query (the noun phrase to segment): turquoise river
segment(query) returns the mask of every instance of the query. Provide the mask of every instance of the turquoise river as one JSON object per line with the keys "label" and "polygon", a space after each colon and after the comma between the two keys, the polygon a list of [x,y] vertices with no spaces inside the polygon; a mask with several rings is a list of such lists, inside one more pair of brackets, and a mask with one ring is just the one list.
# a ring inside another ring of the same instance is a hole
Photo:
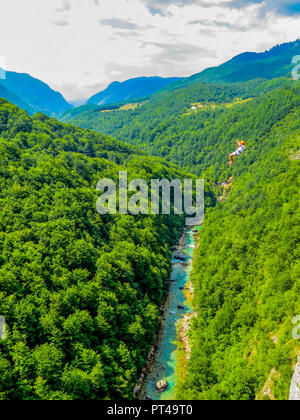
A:
{"label": "turquoise river", "polygon": [[[173,271],[172,271],[170,288],[164,316],[164,321],[160,333],[158,347],[155,359],[151,369],[146,378],[142,390],[142,399],[150,398],[153,400],[170,400],[175,399],[174,392],[177,379],[178,369],[177,363],[181,363],[183,358],[178,357],[185,345],[178,338],[179,326],[182,322],[184,316],[192,313],[193,309],[186,295],[190,280],[190,276],[192,268],[192,262],[196,239],[193,230],[199,231],[200,227],[193,227],[186,231],[183,244],[172,256]],[[164,378],[168,383],[168,389],[164,392],[159,392],[156,388],[156,383]],[[174,258],[177,252],[184,254],[186,258],[184,263],[178,261]],[[184,309],[178,309],[179,306],[184,307]]]}

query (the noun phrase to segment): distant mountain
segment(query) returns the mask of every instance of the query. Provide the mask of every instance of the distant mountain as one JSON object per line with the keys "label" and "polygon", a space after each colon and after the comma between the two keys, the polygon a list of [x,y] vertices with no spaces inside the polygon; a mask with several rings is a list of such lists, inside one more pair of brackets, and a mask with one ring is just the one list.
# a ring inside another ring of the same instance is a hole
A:
{"label": "distant mountain", "polygon": [[199,81],[209,83],[228,83],[243,82],[256,79],[270,79],[287,76],[291,77],[292,70],[295,66],[292,62],[293,57],[300,54],[300,39],[293,42],[278,45],[267,51],[262,53],[245,52],[239,55],[218,67],[209,68],[200,73],[184,79],[174,85],[170,86],[170,90],[190,85]]}
{"label": "distant mountain", "polygon": [[6,79],[0,79],[0,96],[10,101],[25,110],[31,114],[38,112],[42,112],[50,116],[57,116],[63,113],[73,107],[64,98],[60,93],[53,90],[45,83],[27,74],[12,72],[6,72]]}
{"label": "distant mountain", "polygon": [[32,114],[33,112],[33,110],[29,104],[28,104],[18,96],[14,93],[9,90],[0,84],[0,98],[3,98],[14,104]]}
{"label": "distant mountain", "polygon": [[70,100],[68,101],[70,105],[71,104],[74,107],[79,107],[85,104],[86,104],[86,99],[79,99],[75,100]]}
{"label": "distant mountain", "polygon": [[150,96],[156,92],[169,85],[173,83],[181,80],[183,78],[179,78],[143,77],[131,79],[121,83],[119,82],[114,82],[109,85],[106,89],[93,96],[88,100],[88,104],[100,105],[104,105],[122,102],[127,100],[131,100],[138,99],[145,97]]}

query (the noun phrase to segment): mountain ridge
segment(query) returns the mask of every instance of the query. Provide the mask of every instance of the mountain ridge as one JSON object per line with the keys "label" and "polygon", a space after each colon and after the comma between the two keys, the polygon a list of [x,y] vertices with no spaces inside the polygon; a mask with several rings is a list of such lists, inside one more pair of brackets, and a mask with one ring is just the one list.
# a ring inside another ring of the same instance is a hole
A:
{"label": "mountain ridge", "polygon": [[[280,44],[264,52],[244,52],[235,56],[219,66],[208,68],[199,73],[195,73],[189,77],[169,77],[165,78],[157,76],[149,77],[140,77],[129,79],[123,82],[114,81],[105,89],[93,95],[86,101],[86,105],[108,105],[140,100],[167,91],[173,91],[193,84],[197,82],[212,83],[236,83],[259,79],[269,80],[279,77],[290,77],[291,72],[295,65],[292,61],[293,57],[300,54],[300,39],[295,40],[297,41]],[[0,95],[28,112],[32,115],[36,112],[42,112],[50,116],[57,117],[76,107],[76,100],[74,106],[66,100],[60,92],[54,90],[46,83],[26,73],[21,73],[6,71],[6,79],[0,79],[0,87],[7,89],[0,91]],[[77,103],[82,104],[82,100]]]}
{"label": "mountain ridge", "polygon": [[[5,74],[5,79],[0,79],[0,87],[5,88],[8,92],[4,91],[0,92],[4,99],[10,100],[15,104],[28,112],[32,115],[36,112],[42,112],[50,116],[57,116],[65,112],[73,107],[65,99],[61,93],[52,89],[49,85],[27,73],[21,73],[6,71]],[[12,100],[12,94],[16,96],[15,100]],[[22,106],[19,104],[21,100]]]}
{"label": "mountain ridge", "polygon": [[[270,80],[277,77],[287,77],[291,76],[291,72],[295,65],[291,62],[293,57],[300,54],[300,39],[294,40],[296,41],[280,44],[275,46],[270,49],[263,52],[244,52],[235,56],[229,60],[223,63],[219,66],[207,68],[201,72],[192,75],[175,84],[170,88],[174,89],[179,88],[193,83],[197,81],[201,81],[207,83],[232,83],[243,82],[256,79],[266,79]],[[244,66],[251,63],[250,69]],[[232,67],[233,64],[237,67]]]}
{"label": "mountain ridge", "polygon": [[157,76],[151,77],[140,77],[129,79],[123,82],[113,81],[107,88],[88,99],[87,104],[100,105],[107,105],[120,102],[127,100],[135,100],[150,96],[168,85],[180,80],[183,78],[175,77],[164,78]]}

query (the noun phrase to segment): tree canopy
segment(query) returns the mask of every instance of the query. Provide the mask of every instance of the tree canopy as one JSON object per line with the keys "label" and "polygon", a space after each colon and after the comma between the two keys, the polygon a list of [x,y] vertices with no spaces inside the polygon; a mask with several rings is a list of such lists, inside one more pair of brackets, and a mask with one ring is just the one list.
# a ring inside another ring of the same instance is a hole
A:
{"label": "tree canopy", "polygon": [[[183,230],[184,216],[123,216],[119,214],[100,216],[96,211],[97,192],[96,185],[100,178],[118,179],[119,171],[127,170],[130,178],[142,178],[149,182],[152,178],[183,178],[189,175],[174,165],[157,158],[143,155],[134,148],[102,135],[63,124],[42,114],[36,114],[33,118],[4,100],[0,101],[0,313],[7,321],[7,338],[0,341],[0,399],[110,399],[132,398],[133,390],[155,337],[161,302],[168,288],[171,267],[170,248],[175,244]],[[208,200],[214,201],[214,194],[208,190]]]}

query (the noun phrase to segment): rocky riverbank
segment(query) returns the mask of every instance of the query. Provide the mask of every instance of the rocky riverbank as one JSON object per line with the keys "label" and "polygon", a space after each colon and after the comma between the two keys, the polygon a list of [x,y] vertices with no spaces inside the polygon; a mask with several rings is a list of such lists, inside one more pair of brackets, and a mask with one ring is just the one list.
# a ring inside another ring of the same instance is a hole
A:
{"label": "rocky riverbank", "polygon": [[[185,317],[187,315],[193,313],[192,303],[193,297],[193,287],[190,282],[191,267],[196,238],[194,234],[196,230],[188,226],[185,230],[176,247],[172,248],[172,273],[170,281],[170,287],[165,306],[155,348],[149,358],[139,382],[135,389],[136,398],[142,399],[147,398],[154,400],[171,400],[175,398],[175,392],[176,385],[185,374],[187,361],[183,347],[187,346],[190,355],[188,336],[189,323]],[[157,391],[157,383],[163,379],[168,383],[168,388],[163,392]],[[184,326],[182,334],[182,340],[180,340],[180,330],[183,324]],[[176,258],[179,254],[183,256],[183,260]]]}
{"label": "rocky riverbank", "polygon": [[189,341],[188,335],[189,329],[189,323],[193,316],[192,314],[189,314],[184,316],[182,325],[180,329],[180,339],[184,344],[185,346],[184,349],[187,362],[190,358],[191,352],[191,347]]}
{"label": "rocky riverbank", "polygon": [[[151,348],[148,355],[145,366],[142,372],[138,382],[134,389],[133,393],[135,398],[140,400],[144,398],[143,392],[143,388],[145,381],[155,362],[156,356],[160,342],[161,336],[161,332],[164,326],[165,317],[167,308],[168,294],[165,297],[163,302],[160,308],[161,314],[158,324],[156,339],[155,344]],[[180,252],[183,248],[185,244],[187,232],[187,229],[185,229],[184,232],[180,238],[177,246],[172,248],[172,252]]]}
{"label": "rocky riverbank", "polygon": [[150,372],[155,361],[156,355],[158,348],[160,340],[160,332],[163,326],[164,320],[164,316],[166,309],[167,302],[168,296],[166,296],[162,305],[160,309],[161,313],[158,324],[156,340],[154,345],[151,348],[148,355],[145,366],[142,372],[137,385],[135,387],[133,393],[135,398],[140,400],[143,397],[142,392],[143,387],[147,376],[149,372]]}

